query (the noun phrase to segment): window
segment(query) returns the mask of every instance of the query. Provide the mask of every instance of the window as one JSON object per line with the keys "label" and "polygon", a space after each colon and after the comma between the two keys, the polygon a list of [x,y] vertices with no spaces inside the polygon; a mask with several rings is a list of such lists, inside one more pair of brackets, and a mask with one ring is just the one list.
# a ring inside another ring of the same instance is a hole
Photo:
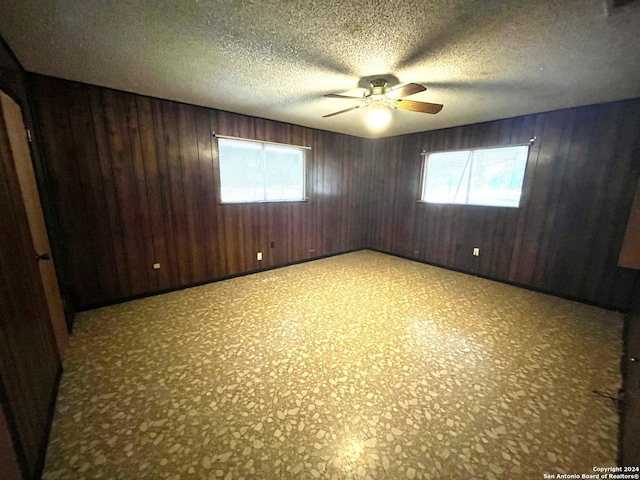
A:
{"label": "window", "polygon": [[512,207],[519,207],[524,174],[530,145],[525,146],[515,146],[424,154],[422,202],[434,203],[461,204]]}
{"label": "window", "polygon": [[221,202],[227,203],[298,201],[305,201],[305,155],[307,148],[268,143],[248,140],[242,140],[218,137],[221,193]]}

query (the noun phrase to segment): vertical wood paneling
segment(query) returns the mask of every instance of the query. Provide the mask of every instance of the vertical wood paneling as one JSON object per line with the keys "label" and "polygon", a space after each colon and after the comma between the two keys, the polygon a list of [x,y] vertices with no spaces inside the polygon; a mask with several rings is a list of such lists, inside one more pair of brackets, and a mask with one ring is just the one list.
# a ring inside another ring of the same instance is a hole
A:
{"label": "vertical wood paneling", "polygon": [[[125,100],[125,105],[128,124],[128,130],[135,183],[136,199],[136,219],[138,228],[148,232],[152,232],[149,203],[151,201],[148,196],[147,179],[142,150],[142,145],[138,115],[138,111],[135,97],[127,97]],[[153,235],[145,235],[140,238],[142,256],[139,262],[139,268],[146,273],[146,278],[145,289],[157,289],[158,285],[157,276],[151,268],[156,259],[154,249]]]}
{"label": "vertical wood paneling", "polygon": [[580,119],[575,123],[568,154],[565,174],[563,178],[560,197],[556,212],[556,220],[551,234],[552,238],[564,238],[564,241],[557,241],[550,244],[544,275],[544,286],[553,291],[566,288],[565,275],[571,275],[571,271],[566,271],[579,260],[574,259],[574,251],[567,236],[572,229],[572,224],[575,214],[583,210],[578,195],[581,187],[582,171],[584,173],[590,140],[595,133],[595,123],[598,112],[595,107],[580,112]]}
{"label": "vertical wood paneling", "polygon": [[[565,272],[570,273],[568,279],[569,294],[577,296],[582,293],[588,294],[599,281],[599,277],[589,275],[589,269],[592,263],[600,261],[601,256],[606,256],[606,252],[598,251],[596,240],[603,228],[602,222],[610,222],[609,218],[603,216],[603,203],[607,201],[607,196],[608,179],[610,175],[621,175],[625,174],[619,168],[619,158],[615,158],[614,154],[617,135],[619,116],[622,111],[622,103],[604,105],[600,107],[600,114],[597,119],[595,129],[597,141],[591,138],[586,160],[582,174],[582,180],[578,196],[579,211],[574,212],[572,224],[572,228],[576,235],[573,253],[576,263],[565,266]],[[616,166],[615,170],[611,168],[612,164]]]}
{"label": "vertical wood paneling", "polygon": [[[104,196],[104,203],[96,206],[101,217],[108,222],[108,233],[101,237],[109,243],[109,247],[100,250],[102,258],[106,259],[107,265],[101,272],[106,275],[113,284],[113,287],[101,292],[100,299],[104,296],[126,296],[131,295],[131,288],[127,272],[127,266],[122,229],[117,202],[110,154],[107,139],[102,96],[99,89],[93,87],[89,88],[91,122],[93,126],[93,137],[87,131],[88,139],[94,138],[97,150],[96,160],[100,168],[92,168],[92,174],[101,179]],[[46,144],[54,148],[55,143],[50,135],[44,135]],[[88,303],[94,302],[94,298],[83,298],[81,301],[76,293],[76,302],[80,301]],[[48,165],[51,173],[55,168],[55,164]],[[55,149],[50,154],[55,157]],[[46,122],[45,118],[41,116],[41,121]],[[57,198],[62,198],[58,195],[53,196]],[[101,282],[106,285],[107,280]]]}
{"label": "vertical wood paneling", "polygon": [[543,219],[544,222],[543,227],[533,280],[533,284],[543,284],[544,275],[546,270],[549,266],[550,251],[553,237],[553,232],[562,192],[562,181],[566,173],[567,163],[576,117],[576,110],[564,110],[564,114],[560,120],[561,136],[557,151],[550,160],[553,171],[552,171],[550,180],[549,201],[548,207]]}
{"label": "vertical wood paneling", "polygon": [[179,285],[186,285],[191,283],[192,271],[188,234],[187,213],[183,188],[183,176],[180,153],[180,146],[177,109],[179,105],[166,101],[162,101],[162,115],[164,130],[166,156],[167,182],[174,234],[176,241],[174,257],[177,264]]}
{"label": "vertical wood paneling", "polygon": [[[165,263],[161,263],[161,268],[164,272],[159,278],[159,284],[162,289],[180,285],[180,272],[179,263],[175,260],[178,246],[173,210],[171,184],[168,166],[166,138],[164,132],[164,121],[161,100],[152,99],[153,128],[155,140],[155,159],[151,159],[149,163],[157,162],[157,172],[151,169],[150,176],[155,177],[159,190],[159,195],[156,200],[162,210],[162,220],[153,217],[154,227],[153,235],[164,235],[165,239],[166,252]],[[153,185],[154,181],[150,178],[149,182]],[[157,258],[162,262],[162,257]],[[162,256],[162,250],[158,250]],[[162,283],[167,281],[168,275],[168,283]]]}
{"label": "vertical wood paneling", "polygon": [[593,250],[604,253],[591,261],[587,273],[587,278],[598,278],[598,282],[589,282],[585,287],[591,296],[606,296],[617,295],[616,286],[612,279],[618,269],[610,269],[606,267],[617,261],[622,245],[618,240],[619,231],[617,225],[626,224],[630,209],[616,209],[616,205],[630,205],[633,194],[633,185],[628,179],[637,179],[640,174],[640,163],[637,158],[640,151],[640,136],[638,132],[640,128],[640,102],[634,103],[621,104],[622,109],[616,115],[616,135],[614,141],[614,147],[608,153],[607,163],[617,163],[616,172],[609,171],[606,176],[608,180],[604,184],[602,195],[597,201],[601,207],[598,218],[609,218],[608,222],[601,224],[600,228],[594,241]]}
{"label": "vertical wood paneling", "polygon": [[[64,238],[78,305],[83,307],[300,260],[367,246],[608,306],[625,308],[636,273],[614,266],[633,194],[631,185],[640,173],[637,165],[639,100],[567,110],[378,140],[366,140],[229,113],[35,76],[35,91],[58,214],[64,227]],[[419,204],[421,150],[436,151],[528,142],[532,136],[538,137],[530,152],[520,209]],[[212,133],[313,147],[307,160],[308,202],[297,203],[220,205],[217,142]],[[471,248],[480,247],[481,257],[471,257]],[[151,269],[154,260],[162,264],[161,271]],[[263,262],[256,261],[255,252],[263,251]]]}
{"label": "vertical wood paneling", "polygon": [[[557,158],[563,127],[563,112],[554,112],[545,116],[539,127],[543,141],[536,142],[531,146],[529,156],[531,161],[535,158],[535,172],[529,172],[529,198],[522,198],[526,206],[521,206],[520,211],[523,226],[518,257],[512,259],[512,274],[510,279],[523,284],[533,284],[536,262],[543,237],[543,229],[545,221],[553,210],[548,208],[549,193],[552,185],[554,167],[557,163]],[[534,136],[538,136],[537,130]]]}
{"label": "vertical wood paneling", "polygon": [[[84,207],[85,187],[83,183],[79,182],[80,176],[74,142],[73,130],[69,118],[69,110],[61,107],[61,103],[70,103],[69,92],[59,92],[54,84],[42,91],[43,98],[53,103],[51,108],[43,113],[41,134],[44,141],[43,148],[61,160],[50,167],[51,180],[50,187],[52,195],[64,194],[64,198],[60,197],[55,206],[58,211],[62,210],[74,213],[59,218],[61,236],[60,240],[66,251],[77,252],[74,262],[66,262],[70,278],[82,283],[89,282],[83,292],[83,299],[90,301],[101,297],[100,283],[95,281],[96,265],[91,251],[82,248],[83,244],[92,240],[91,223],[87,216],[87,211]],[[65,191],[69,182],[78,183],[73,191]],[[94,158],[86,161],[95,161]]]}
{"label": "vertical wood paneling", "polygon": [[[509,281],[577,299],[615,308],[628,308],[637,272],[616,266],[626,220],[640,172],[640,99],[572,109],[373,141],[373,172],[370,180],[373,210],[369,246],[379,249],[501,280]],[[421,194],[414,184],[420,175],[419,153],[411,145],[417,142],[419,149],[430,151],[525,143],[534,136],[538,137],[530,150],[520,209],[449,205],[414,204]],[[477,259],[470,254],[473,247],[479,247],[481,252]],[[413,244],[409,251],[406,239],[410,234]]]}
{"label": "vertical wood paneling", "polygon": [[[101,255],[94,256],[91,268],[87,270],[90,275],[96,275],[99,279],[99,290],[113,293],[117,292],[117,275],[98,276],[98,272],[110,270],[115,263],[110,227],[108,218],[100,213],[106,211],[106,202],[100,166],[98,146],[94,140],[91,101],[87,89],[70,89],[68,93],[71,106],[69,110],[69,121],[74,150],[82,152],[82,158],[92,159],[89,162],[77,162],[78,175],[82,180],[82,195],[91,199],[91,203],[96,206],[96,210],[84,212],[85,217],[92,241],[97,245]],[[90,107],[88,110],[80,110],[76,107],[88,103]]]}
{"label": "vertical wood paneling", "polygon": [[221,274],[219,254],[216,243],[211,239],[216,239],[218,235],[216,216],[208,213],[216,206],[216,190],[213,166],[212,147],[212,137],[208,109],[198,108],[196,112],[197,154],[199,169],[200,207],[202,227],[201,236],[206,260],[205,277],[212,275],[218,278]]}
{"label": "vertical wood paneling", "polygon": [[[538,174],[538,157],[542,141],[536,141],[531,145],[523,183],[520,205],[518,209],[518,213],[515,236],[511,253],[511,260],[509,264],[509,271],[508,280],[513,281],[518,281],[519,272],[528,272],[525,261],[529,259],[527,248],[531,244],[531,240],[525,237],[528,218],[528,212],[533,204],[535,180],[541,178]],[[546,116],[529,116],[530,124],[523,128],[524,133],[531,132],[527,135],[530,139],[535,137],[540,140],[544,127]],[[519,270],[521,261],[523,264],[522,270]]]}
{"label": "vertical wood paneling", "polygon": [[[145,228],[144,216],[140,203],[142,196],[136,175],[135,163],[133,159],[132,144],[128,129],[131,124],[127,115],[127,98],[125,94],[105,89],[102,93],[104,103],[107,144],[109,149],[116,201],[121,227],[129,284],[133,295],[145,292],[149,286],[149,273],[145,267],[146,261],[145,238],[138,233]],[[94,208],[86,199],[80,203],[86,211],[90,211]],[[87,161],[75,151],[71,153],[80,162]],[[101,252],[93,248],[89,256],[101,255]],[[78,245],[82,250],[86,250],[86,246]]]}
{"label": "vertical wood paneling", "polygon": [[200,183],[200,174],[195,116],[196,108],[182,104],[178,104],[178,130],[180,165],[182,176],[182,185],[186,231],[186,236],[185,240],[188,247],[191,269],[187,283],[201,282],[207,279],[206,242],[203,235],[204,231],[201,206],[202,202],[202,195]]}
{"label": "vertical wood paneling", "polygon": [[147,264],[159,263],[165,267],[150,273],[151,285],[157,288],[169,288],[171,284],[171,276],[169,268],[169,256],[167,246],[167,236],[165,232],[165,222],[163,214],[163,202],[158,163],[160,156],[156,150],[156,139],[154,129],[153,107],[150,99],[143,97],[137,97],[135,101],[136,114],[138,118],[138,132],[140,144],[140,158],[136,175],[144,178],[146,213],[145,218],[146,226],[151,234],[147,240],[146,250],[147,254]]}
{"label": "vertical wood paneling", "polygon": [[[365,177],[360,175],[365,140],[241,115],[166,101],[40,76],[33,76],[36,105],[45,139],[47,165],[55,186],[53,198],[65,228],[64,243],[77,306],[82,308],[170,288],[174,288],[259,269],[360,248],[367,228],[362,205],[367,199]],[[220,204],[217,142],[212,133],[312,147],[307,161],[308,201],[292,203],[250,204]],[[263,262],[256,261],[257,251],[263,252]],[[155,262],[162,264],[158,271],[152,267]]]}

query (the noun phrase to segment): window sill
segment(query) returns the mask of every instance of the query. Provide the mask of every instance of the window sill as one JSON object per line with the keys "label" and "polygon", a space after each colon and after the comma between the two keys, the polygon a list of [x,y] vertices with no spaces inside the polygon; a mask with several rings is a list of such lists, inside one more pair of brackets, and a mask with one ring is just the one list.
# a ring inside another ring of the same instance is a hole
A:
{"label": "window sill", "polygon": [[446,206],[469,207],[493,208],[510,209],[519,209],[521,206],[513,206],[493,205],[473,204],[451,203],[444,203],[430,202],[422,200],[417,200],[416,203],[421,204],[439,206]]}
{"label": "window sill", "polygon": [[305,199],[291,200],[284,200],[262,201],[249,201],[229,202],[219,201],[218,203],[221,205],[248,205],[261,204],[259,205],[266,204],[282,204],[301,203],[305,203],[309,201],[309,198],[303,198]]}

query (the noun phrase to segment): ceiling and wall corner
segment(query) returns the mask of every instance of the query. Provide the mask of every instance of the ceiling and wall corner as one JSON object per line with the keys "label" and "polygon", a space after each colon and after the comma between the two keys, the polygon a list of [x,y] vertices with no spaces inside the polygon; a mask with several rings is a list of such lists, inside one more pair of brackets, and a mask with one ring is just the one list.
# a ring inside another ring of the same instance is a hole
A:
{"label": "ceiling and wall corner", "polygon": [[[30,2],[5,1],[0,16],[0,32],[28,71],[167,99],[368,138],[405,134],[640,96],[640,9],[637,2],[622,6],[621,12],[608,15],[603,0],[540,0],[372,1],[217,1],[191,0],[150,2],[57,0]],[[329,93],[358,93],[363,86],[363,77],[386,76],[400,83],[417,82],[429,88],[410,99],[445,104],[437,116],[396,110],[389,129],[372,133],[365,124],[366,108],[326,119],[321,116],[351,105],[346,101],[322,97]]]}

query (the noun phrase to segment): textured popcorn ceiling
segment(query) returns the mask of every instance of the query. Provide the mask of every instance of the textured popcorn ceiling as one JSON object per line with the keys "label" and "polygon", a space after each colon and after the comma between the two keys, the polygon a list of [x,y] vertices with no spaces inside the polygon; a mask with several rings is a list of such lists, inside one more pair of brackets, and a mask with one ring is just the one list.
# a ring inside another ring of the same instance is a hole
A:
{"label": "textured popcorn ceiling", "polygon": [[[186,0],[172,1],[4,0],[0,14],[0,32],[29,71],[165,98],[365,137],[395,135],[575,106],[640,96],[640,9],[637,3],[607,17],[601,0],[440,0],[408,1],[379,0],[227,1]],[[363,109],[326,119],[321,116],[357,104],[346,100],[322,98],[327,93],[356,93],[368,83],[362,78],[386,74],[395,83],[417,82],[429,88],[411,99],[445,104],[437,116],[396,110],[391,127],[376,135],[365,127]]]}

